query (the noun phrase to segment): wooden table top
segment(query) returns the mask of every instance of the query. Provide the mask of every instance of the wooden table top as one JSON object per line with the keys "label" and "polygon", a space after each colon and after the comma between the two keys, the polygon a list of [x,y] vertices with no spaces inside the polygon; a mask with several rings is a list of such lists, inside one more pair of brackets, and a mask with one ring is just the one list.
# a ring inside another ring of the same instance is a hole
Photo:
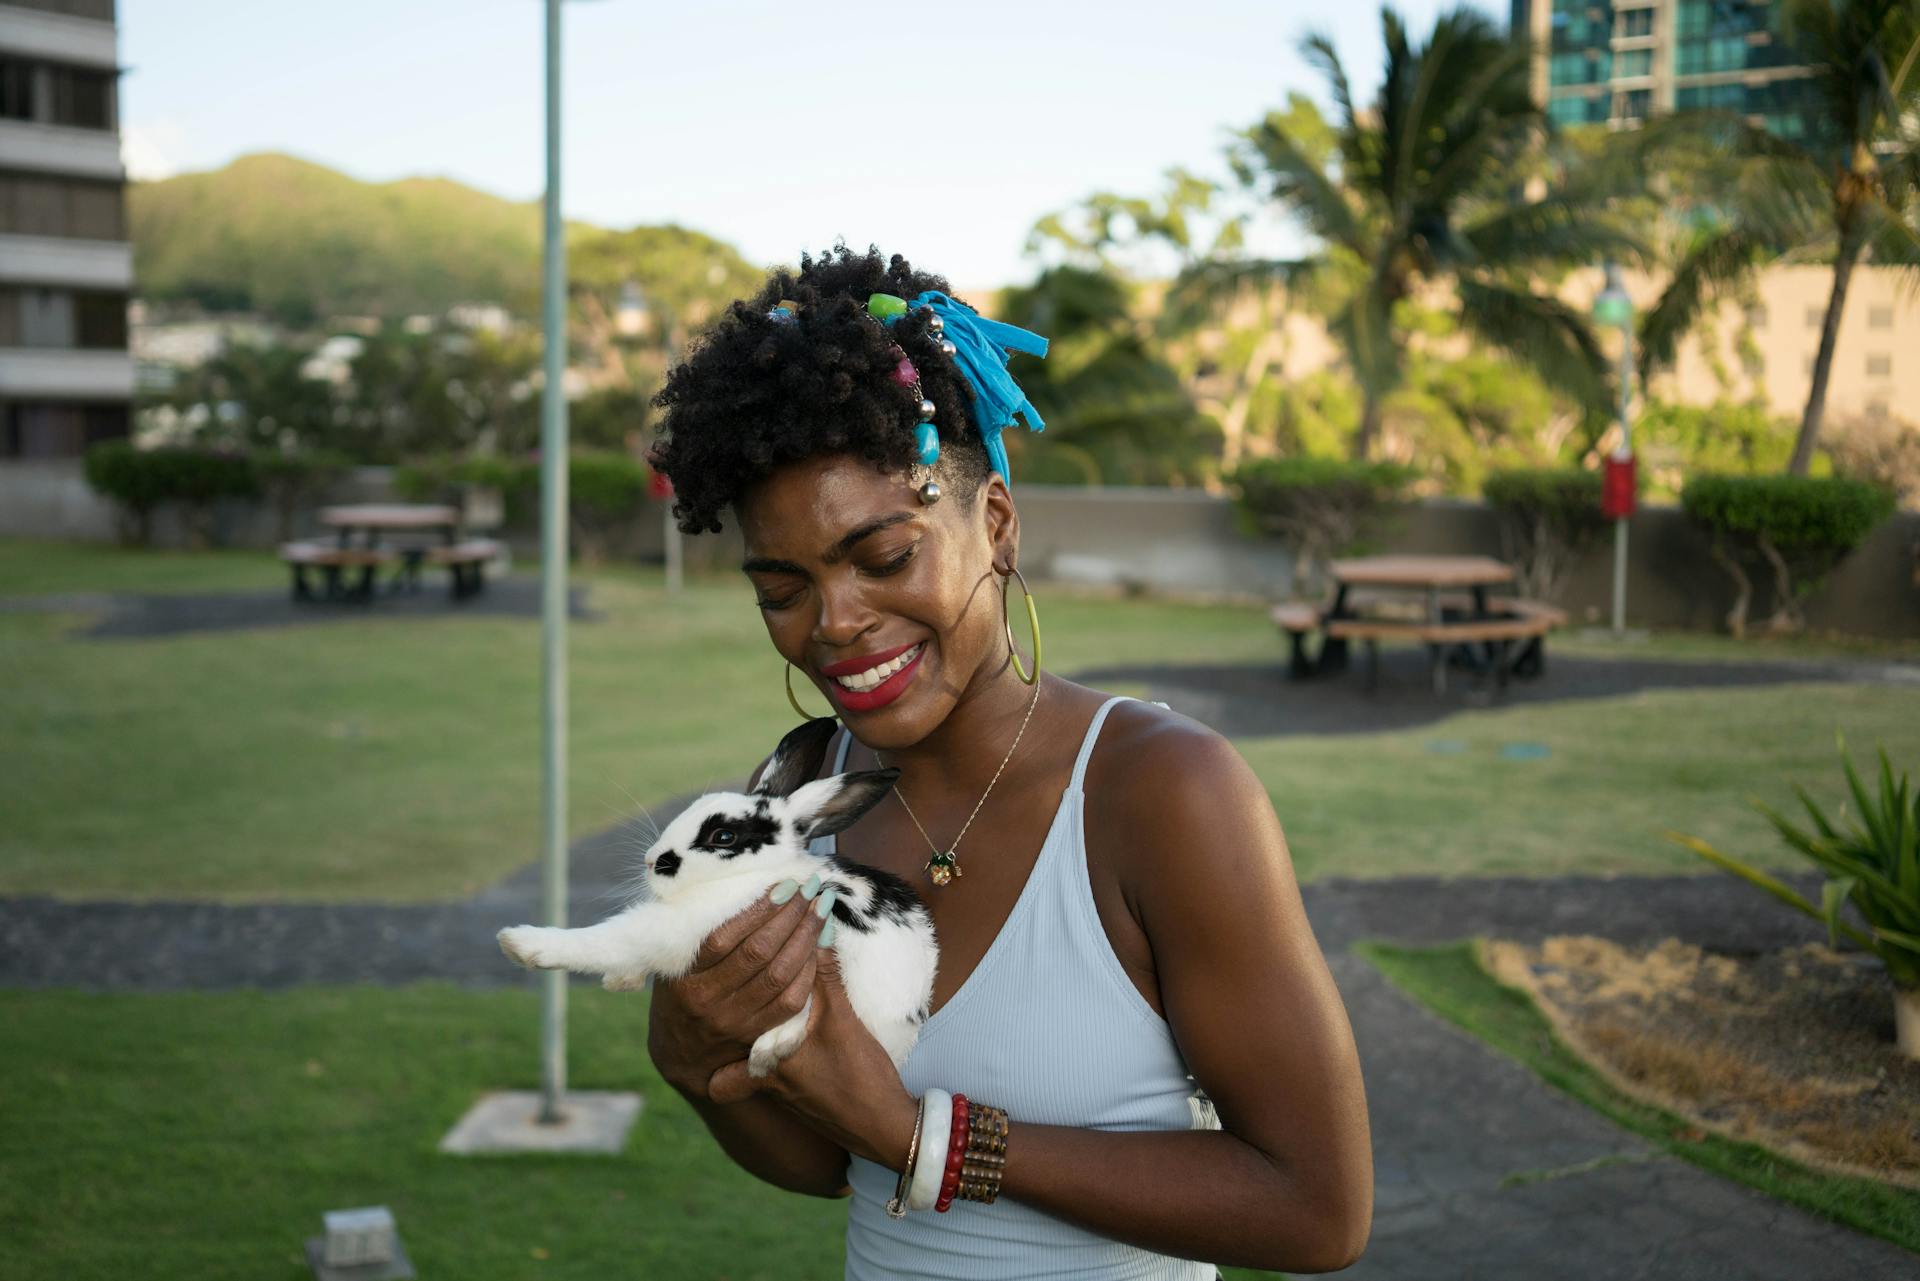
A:
{"label": "wooden table top", "polygon": [[459,510],[453,506],[418,504],[359,504],[321,508],[318,518],[322,524],[334,527],[400,529],[434,528],[457,525],[459,521]]}
{"label": "wooden table top", "polygon": [[1331,561],[1332,576],[1340,583],[1357,586],[1464,587],[1511,582],[1515,576],[1514,568],[1498,560],[1482,556],[1421,555],[1381,555]]}

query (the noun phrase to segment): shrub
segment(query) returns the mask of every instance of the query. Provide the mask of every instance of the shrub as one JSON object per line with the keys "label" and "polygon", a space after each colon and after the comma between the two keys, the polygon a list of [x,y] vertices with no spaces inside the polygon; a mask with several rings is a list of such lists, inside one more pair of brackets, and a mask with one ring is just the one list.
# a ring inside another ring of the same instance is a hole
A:
{"label": "shrub", "polygon": [[1301,456],[1284,459],[1261,459],[1244,464],[1226,477],[1244,522],[1257,531],[1289,540],[1296,552],[1295,583],[1310,583],[1318,591],[1325,582],[1328,562],[1338,554],[1351,550],[1369,533],[1387,507],[1399,500],[1417,475],[1414,469],[1397,463],[1349,461]]}
{"label": "shrub", "polygon": [[152,512],[164,502],[180,502],[188,508],[188,529],[196,546],[211,544],[213,504],[227,497],[255,497],[260,490],[251,460],[245,454],[190,446],[172,446],[143,451],[122,440],[96,445],[87,455],[85,469],[90,485],[123,508],[122,534],[144,544],[150,540]]}
{"label": "shrub", "polygon": [[[1828,876],[1818,908],[1786,884],[1694,837],[1669,832],[1669,838],[1794,908],[1825,922],[1831,947],[1842,933],[1882,960],[1896,990],[1896,1023],[1899,1048],[1910,1057],[1920,1058],[1920,802],[1903,771],[1897,783],[1884,749],[1879,754],[1878,796],[1870,796],[1843,749],[1841,759],[1855,810],[1834,823],[1802,788],[1795,787],[1812,827],[1803,830],[1767,806],[1755,803],[1786,843]],[[1866,926],[1865,930],[1841,918],[1842,909],[1851,901]]]}
{"label": "shrub", "polygon": [[1601,513],[1602,476],[1598,471],[1570,468],[1502,470],[1488,475],[1482,495],[1499,520],[1506,559],[1517,565],[1517,588],[1522,595],[1548,600],[1555,599],[1567,573],[1578,559],[1599,540],[1610,523]]}
{"label": "shrub", "polygon": [[1863,541],[1869,532],[1893,511],[1893,494],[1877,485],[1840,478],[1705,475],[1690,479],[1682,493],[1682,509],[1710,533],[1713,555],[1734,581],[1737,599],[1726,620],[1734,636],[1744,635],[1753,588],[1746,567],[1759,559],[1770,568],[1774,583],[1774,611],[1768,622],[1769,631],[1795,631],[1804,626],[1804,600],[1835,565]]}
{"label": "shrub", "polygon": [[582,560],[592,562],[606,559],[619,532],[639,517],[646,496],[649,473],[645,465],[622,453],[582,451],[572,454],[569,467],[569,513],[572,538]]}
{"label": "shrub", "polygon": [[147,464],[145,457],[130,441],[122,439],[96,444],[86,452],[84,463],[85,478],[93,489],[116,504],[120,537],[123,542],[144,545],[150,543],[152,512],[167,499],[160,470]]}
{"label": "shrub", "polygon": [[276,450],[260,450],[251,455],[252,468],[262,492],[276,512],[279,539],[286,542],[295,536],[295,516],[300,507],[318,499],[352,465],[346,455],[322,450],[285,452]]}

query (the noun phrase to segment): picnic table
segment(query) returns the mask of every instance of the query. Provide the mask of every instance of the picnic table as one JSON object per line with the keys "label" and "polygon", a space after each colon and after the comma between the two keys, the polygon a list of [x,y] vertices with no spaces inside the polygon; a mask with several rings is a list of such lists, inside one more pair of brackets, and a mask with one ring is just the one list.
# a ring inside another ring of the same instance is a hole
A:
{"label": "picnic table", "polygon": [[[1385,555],[1335,560],[1329,565],[1336,592],[1327,607],[1298,603],[1276,606],[1271,615],[1293,642],[1291,673],[1299,679],[1347,667],[1349,641],[1362,640],[1368,651],[1368,688],[1377,686],[1379,640],[1412,638],[1428,645],[1435,692],[1444,692],[1447,666],[1460,661],[1504,685],[1509,674],[1537,675],[1544,669],[1544,633],[1567,620],[1564,612],[1546,603],[1510,596],[1491,597],[1489,588],[1513,582],[1514,568],[1491,557],[1443,555]],[[1308,657],[1305,636],[1317,630],[1324,634],[1317,657]],[[1404,594],[1419,593],[1411,602]]]}
{"label": "picnic table", "polygon": [[[384,566],[399,563],[389,589],[417,590],[420,566],[429,562],[448,566],[456,600],[479,592],[484,588],[483,565],[500,554],[500,545],[491,539],[460,539],[461,510],[449,505],[373,503],[323,507],[318,514],[319,523],[337,532],[335,544],[313,541],[284,544],[281,553],[294,574],[293,593],[297,600],[315,599],[306,579],[307,568],[320,568],[324,573],[326,598],[372,598],[376,571]],[[360,569],[359,581],[350,587],[342,585],[342,570]],[[402,535],[395,545],[383,545],[383,536]]]}

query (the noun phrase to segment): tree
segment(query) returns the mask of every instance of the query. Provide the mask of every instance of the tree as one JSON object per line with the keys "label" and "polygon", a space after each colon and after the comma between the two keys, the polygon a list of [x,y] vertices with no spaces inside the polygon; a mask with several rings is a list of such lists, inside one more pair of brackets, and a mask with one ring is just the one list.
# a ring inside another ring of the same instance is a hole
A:
{"label": "tree", "polygon": [[1804,95],[1804,133],[1797,138],[1776,135],[1739,117],[1710,112],[1682,113],[1648,134],[1650,146],[1718,150],[1728,158],[1728,172],[1699,210],[1691,242],[1676,264],[1673,280],[1642,326],[1643,372],[1670,359],[1678,340],[1709,306],[1750,280],[1759,265],[1784,258],[1814,256],[1832,262],[1832,279],[1810,388],[1787,473],[1806,476],[1820,433],[1839,328],[1853,271],[1863,257],[1920,274],[1920,25],[1920,0],[1786,0],[1784,38],[1811,67]]}
{"label": "tree", "polygon": [[1211,282],[1236,283],[1255,273],[1296,282],[1307,272],[1332,277],[1338,297],[1330,325],[1363,392],[1362,417],[1351,447],[1356,458],[1368,456],[1379,434],[1385,402],[1403,379],[1409,334],[1405,312],[1432,286],[1451,286],[1462,330],[1534,368],[1548,385],[1601,413],[1609,400],[1607,364],[1583,315],[1533,284],[1536,274],[1613,255],[1642,258],[1643,247],[1585,186],[1556,189],[1535,202],[1518,199],[1515,184],[1539,163],[1548,123],[1529,93],[1529,46],[1502,34],[1485,15],[1465,7],[1439,15],[1424,46],[1412,45],[1400,16],[1389,6],[1381,14],[1387,68],[1373,108],[1357,107],[1331,38],[1316,33],[1303,40],[1303,53],[1324,74],[1337,109],[1330,146],[1294,106],[1245,130],[1233,161],[1239,178],[1279,202],[1325,246],[1323,254],[1307,262],[1209,264],[1204,273]]}

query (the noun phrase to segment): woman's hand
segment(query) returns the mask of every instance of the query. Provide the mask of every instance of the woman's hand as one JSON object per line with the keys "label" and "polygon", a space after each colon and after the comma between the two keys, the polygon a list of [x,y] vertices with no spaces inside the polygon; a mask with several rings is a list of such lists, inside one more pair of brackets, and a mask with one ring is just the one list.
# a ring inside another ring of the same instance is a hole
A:
{"label": "woman's hand", "polygon": [[814,983],[806,1039],[765,1078],[750,1077],[745,1061],[727,1064],[713,1076],[707,1094],[716,1102],[737,1102],[763,1090],[777,1097],[817,1131],[851,1153],[896,1170],[904,1164],[918,1110],[918,1103],[904,1086],[890,1056],[853,1011],[842,984],[835,952],[823,948]]}
{"label": "woman's hand", "polygon": [[650,1056],[663,1077],[681,1093],[701,1099],[709,1098],[709,1082],[722,1066],[744,1059],[757,1037],[801,1011],[815,983],[820,923],[811,911],[812,904],[797,895],[778,907],[765,897],[719,927],[703,942],[692,969],[678,980],[657,980],[652,994],[648,1043]]}

